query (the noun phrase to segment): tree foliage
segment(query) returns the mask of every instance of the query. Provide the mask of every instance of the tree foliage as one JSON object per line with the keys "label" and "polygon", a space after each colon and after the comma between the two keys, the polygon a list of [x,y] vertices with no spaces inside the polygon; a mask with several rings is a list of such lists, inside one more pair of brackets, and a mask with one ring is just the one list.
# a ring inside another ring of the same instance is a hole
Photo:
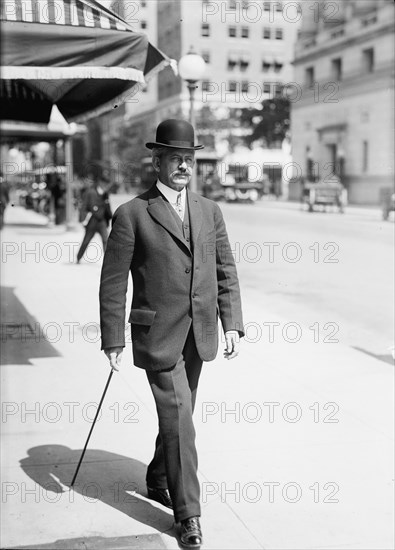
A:
{"label": "tree foliage", "polygon": [[242,127],[251,127],[251,133],[244,136],[244,140],[248,146],[257,141],[261,141],[264,146],[270,147],[281,143],[289,131],[290,125],[290,103],[288,99],[283,97],[278,97],[270,99],[264,100],[261,108],[242,109],[241,121]]}

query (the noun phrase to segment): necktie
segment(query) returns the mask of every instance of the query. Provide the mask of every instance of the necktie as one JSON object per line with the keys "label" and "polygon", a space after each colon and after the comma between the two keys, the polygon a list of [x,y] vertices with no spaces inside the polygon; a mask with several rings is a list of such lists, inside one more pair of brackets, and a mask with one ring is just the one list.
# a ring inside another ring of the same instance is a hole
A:
{"label": "necktie", "polygon": [[176,202],[176,206],[175,208],[177,213],[182,221],[183,221],[183,214],[181,200],[181,194],[180,192],[177,196]]}

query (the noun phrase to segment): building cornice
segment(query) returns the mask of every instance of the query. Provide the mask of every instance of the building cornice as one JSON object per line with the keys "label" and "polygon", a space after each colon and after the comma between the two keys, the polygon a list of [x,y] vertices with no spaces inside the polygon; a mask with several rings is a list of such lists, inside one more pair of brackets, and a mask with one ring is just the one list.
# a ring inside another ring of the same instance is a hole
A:
{"label": "building cornice", "polygon": [[303,63],[313,61],[317,59],[320,59],[325,55],[342,51],[346,48],[353,45],[357,45],[376,38],[382,37],[383,34],[393,34],[394,30],[394,23],[393,21],[389,23],[372,29],[368,32],[362,33],[356,36],[349,36],[345,35],[345,37],[341,39],[333,39],[332,43],[324,42],[326,43],[316,45],[310,52],[304,52],[300,54],[296,51],[295,57],[293,61],[293,65],[296,66]]}

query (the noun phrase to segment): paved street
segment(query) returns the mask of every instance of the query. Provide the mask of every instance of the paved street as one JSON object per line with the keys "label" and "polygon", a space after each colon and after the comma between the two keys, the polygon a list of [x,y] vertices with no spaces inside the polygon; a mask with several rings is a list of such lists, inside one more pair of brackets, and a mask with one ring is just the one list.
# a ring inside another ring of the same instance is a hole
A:
{"label": "paved street", "polygon": [[389,359],[388,347],[392,342],[394,331],[394,319],[391,305],[394,301],[394,264],[393,260],[394,228],[393,222],[381,222],[379,210],[357,212],[356,208],[350,208],[347,216],[336,213],[307,213],[298,207],[291,209],[279,209],[275,203],[261,202],[252,207],[248,205],[226,205],[227,217],[233,221],[230,228],[236,252],[240,260],[239,268],[245,299],[260,300],[261,308],[259,321],[268,320],[266,311],[275,312],[286,319],[310,326],[316,323],[334,322],[338,327],[336,338],[342,343],[381,357]]}
{"label": "paved street", "polygon": [[[203,511],[204,547],[208,549],[393,549],[393,364],[389,347],[393,344],[394,221],[382,222],[379,210],[349,209],[345,215],[302,212],[297,205],[264,201],[256,205],[221,204],[239,270],[247,332],[240,357],[229,363],[222,356],[222,344],[217,360],[204,366],[195,414]],[[45,227],[44,220],[34,213],[9,206],[2,236],[2,449],[2,548],[178,548],[171,513],[146,498],[144,477],[157,429],[154,403],[143,371],[132,366],[129,343],[124,355],[122,372],[113,378],[74,491],[69,486],[109,371],[98,341],[98,286],[101,256],[99,240],[89,249],[89,259],[78,266],[72,262],[83,231],[66,232],[63,227]]]}

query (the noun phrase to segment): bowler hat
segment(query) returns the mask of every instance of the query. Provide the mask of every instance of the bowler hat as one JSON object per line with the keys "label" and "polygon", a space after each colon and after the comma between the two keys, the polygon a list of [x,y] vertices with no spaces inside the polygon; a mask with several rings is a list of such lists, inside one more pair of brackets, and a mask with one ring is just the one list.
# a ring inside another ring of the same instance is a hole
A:
{"label": "bowler hat", "polygon": [[160,123],[157,128],[156,135],[156,142],[149,142],[145,144],[147,148],[152,149],[155,147],[161,147],[178,148],[194,150],[201,149],[205,146],[201,145],[195,145],[194,134],[194,128],[190,123],[184,120],[169,119]]}

